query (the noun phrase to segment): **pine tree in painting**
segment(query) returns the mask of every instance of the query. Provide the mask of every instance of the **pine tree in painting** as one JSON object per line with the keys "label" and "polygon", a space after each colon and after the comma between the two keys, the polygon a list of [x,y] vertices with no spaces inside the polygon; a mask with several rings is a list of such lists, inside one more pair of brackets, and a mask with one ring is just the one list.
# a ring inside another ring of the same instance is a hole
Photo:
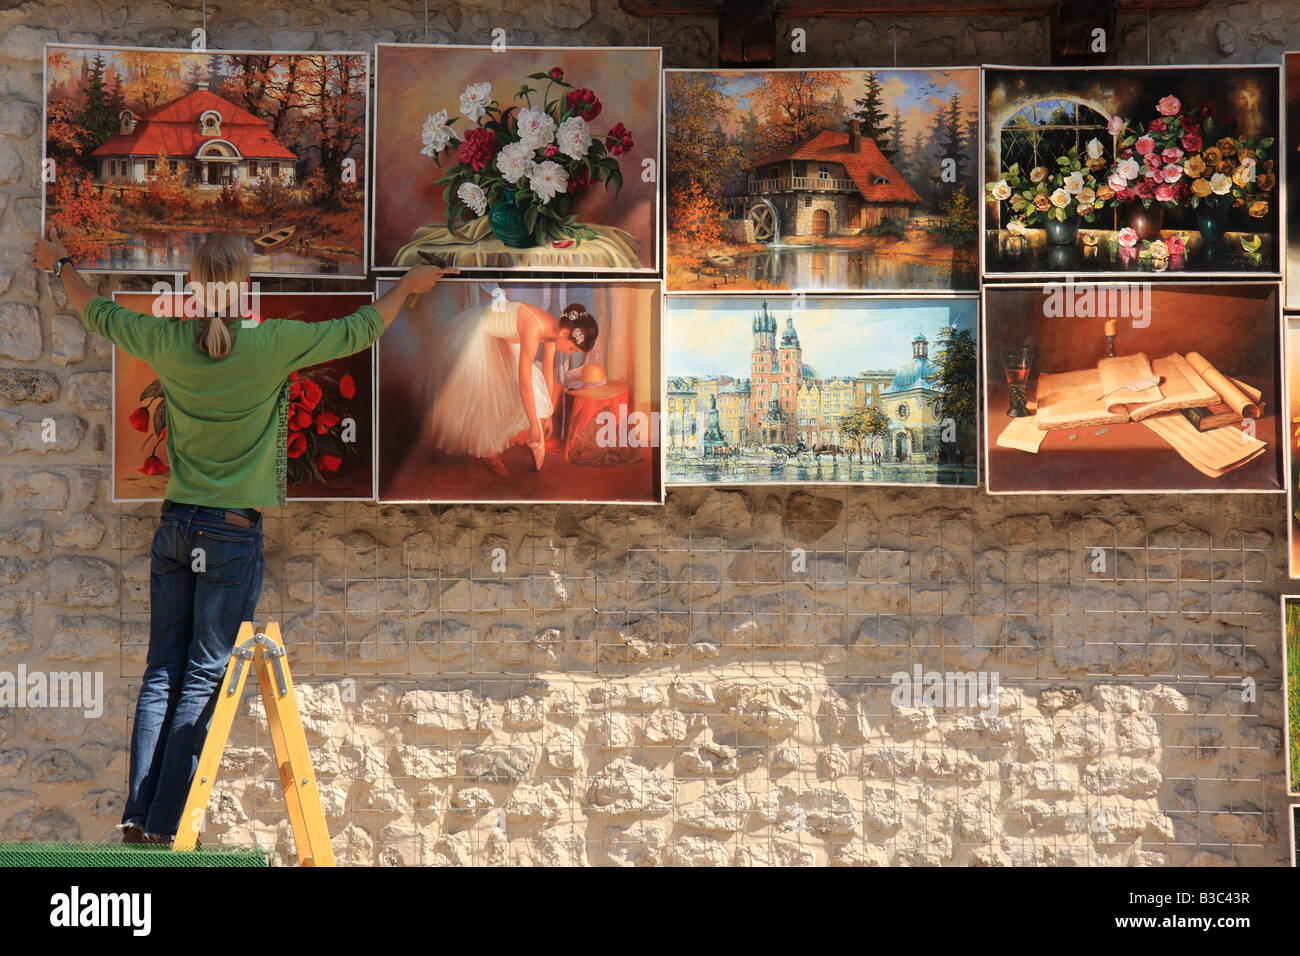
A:
{"label": "pine tree in painting", "polygon": [[[939,154],[941,161],[951,160],[956,178],[961,180],[966,174],[966,128],[963,121],[960,92],[951,94],[947,108],[939,114]],[[942,190],[945,195],[951,196],[956,187],[955,182],[946,182]]]}
{"label": "pine tree in painting", "polygon": [[888,159],[892,155],[890,136],[895,127],[885,123],[887,115],[883,108],[883,89],[876,72],[870,71],[864,75],[864,94],[855,101],[856,109],[852,115],[859,120],[861,136],[875,140]]}
{"label": "pine tree in painting", "polygon": [[908,171],[904,169],[903,154],[903,120],[901,109],[896,106],[894,110],[890,131],[888,146],[881,145],[882,151],[904,175],[908,176]]}

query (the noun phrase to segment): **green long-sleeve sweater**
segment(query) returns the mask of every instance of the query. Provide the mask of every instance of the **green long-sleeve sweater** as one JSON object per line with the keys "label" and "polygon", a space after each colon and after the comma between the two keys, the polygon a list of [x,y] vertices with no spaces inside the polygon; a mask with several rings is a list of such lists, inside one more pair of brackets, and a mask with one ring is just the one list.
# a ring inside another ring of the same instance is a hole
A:
{"label": "green long-sleeve sweater", "polygon": [[218,507],[261,507],[285,504],[288,390],[290,372],[358,352],[370,346],[384,329],[382,316],[370,305],[342,318],[318,322],[266,319],[255,325],[233,324],[234,346],[227,356],[214,360],[197,345],[198,320],[145,315],[125,308],[104,297],[95,297],[81,314],[84,327],[100,334],[131,355],[148,363],[158,376],[166,399],[166,443],[170,472],[165,494],[172,501]]}

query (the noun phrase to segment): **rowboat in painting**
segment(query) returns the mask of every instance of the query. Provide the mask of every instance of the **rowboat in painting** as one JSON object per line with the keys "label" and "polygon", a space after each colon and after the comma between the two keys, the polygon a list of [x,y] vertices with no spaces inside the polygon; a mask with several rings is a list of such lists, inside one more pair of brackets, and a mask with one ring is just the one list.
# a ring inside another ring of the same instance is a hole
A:
{"label": "rowboat in painting", "polygon": [[276,248],[286,243],[296,233],[296,225],[273,230],[255,238],[252,243],[261,251],[268,251]]}

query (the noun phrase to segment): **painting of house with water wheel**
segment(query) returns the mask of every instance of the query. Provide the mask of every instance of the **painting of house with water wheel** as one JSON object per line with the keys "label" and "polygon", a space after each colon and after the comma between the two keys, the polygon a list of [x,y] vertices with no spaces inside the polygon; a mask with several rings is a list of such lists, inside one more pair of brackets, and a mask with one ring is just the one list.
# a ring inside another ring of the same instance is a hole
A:
{"label": "painting of house with water wheel", "polygon": [[188,270],[193,252],[213,233],[232,233],[246,239],[254,275],[358,277],[366,273],[365,253],[368,56],[361,53],[215,52],[51,45],[46,47],[44,223],[55,227],[83,271],[114,273],[174,273]]}
{"label": "painting of house with water wheel", "polygon": [[723,292],[770,290],[878,291],[891,293],[974,290],[977,281],[978,69],[906,70],[741,71],[671,70],[665,73],[667,220],[667,281],[670,291]]}

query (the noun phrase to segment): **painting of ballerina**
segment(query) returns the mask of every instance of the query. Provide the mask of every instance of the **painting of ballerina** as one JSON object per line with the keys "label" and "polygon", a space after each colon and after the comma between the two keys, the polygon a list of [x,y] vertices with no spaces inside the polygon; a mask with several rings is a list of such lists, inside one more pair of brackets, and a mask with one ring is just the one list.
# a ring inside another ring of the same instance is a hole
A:
{"label": "painting of ballerina", "polygon": [[[533,282],[448,279],[426,294],[411,298],[378,344],[378,498],[383,501],[456,502],[513,501],[655,503],[662,501],[660,440],[660,287],[656,281]],[[394,282],[381,279],[377,290],[382,296]]]}
{"label": "painting of ballerina", "polygon": [[376,141],[384,146],[376,157],[373,262],[380,271],[418,264],[420,252],[432,253],[462,269],[647,273],[657,271],[660,116],[660,50],[656,48],[564,48],[512,47],[506,56],[488,48],[378,44],[376,84]]}

